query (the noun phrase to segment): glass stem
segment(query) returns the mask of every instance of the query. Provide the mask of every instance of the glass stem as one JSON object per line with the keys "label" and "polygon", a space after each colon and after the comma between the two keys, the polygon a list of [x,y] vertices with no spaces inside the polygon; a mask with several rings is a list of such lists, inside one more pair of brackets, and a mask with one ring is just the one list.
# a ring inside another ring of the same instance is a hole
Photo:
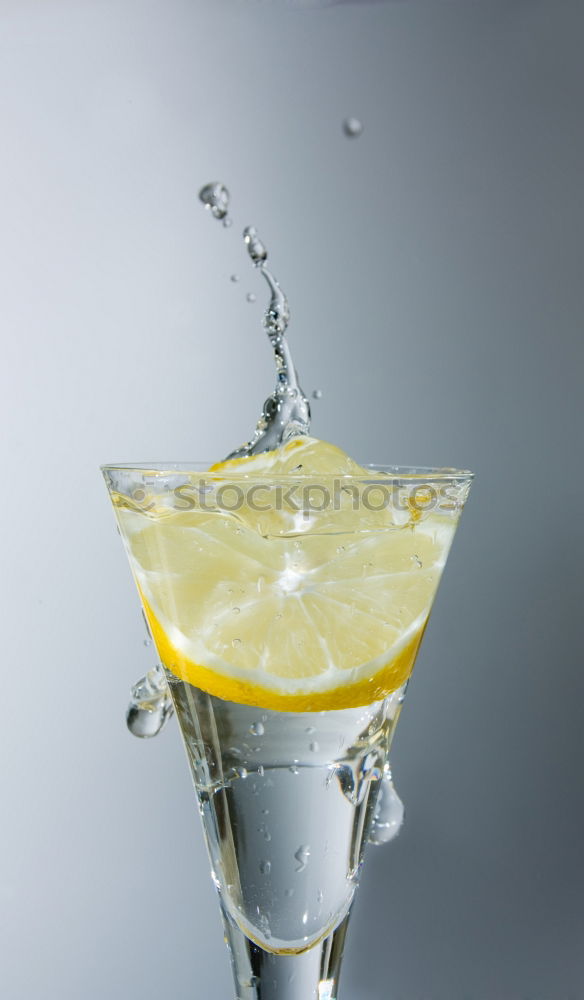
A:
{"label": "glass stem", "polygon": [[350,914],[346,916],[339,926],[331,934],[309,950],[298,954],[279,954],[268,952],[245,936],[229,916],[224,912],[226,940],[230,953],[236,991],[236,1000],[336,1000],[345,938]]}

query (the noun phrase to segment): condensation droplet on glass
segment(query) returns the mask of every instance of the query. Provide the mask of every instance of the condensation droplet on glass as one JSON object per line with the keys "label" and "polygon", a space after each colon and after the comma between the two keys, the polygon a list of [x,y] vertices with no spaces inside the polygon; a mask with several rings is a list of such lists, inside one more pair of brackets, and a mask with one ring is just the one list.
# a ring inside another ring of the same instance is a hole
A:
{"label": "condensation droplet on glass", "polygon": [[231,218],[228,216],[223,219],[223,223],[222,223],[224,228],[229,228],[232,226],[232,222]]}
{"label": "condensation droplet on glass", "polygon": [[271,870],[271,862],[268,860],[262,860],[259,865],[259,869],[262,874],[266,875],[270,874]]}
{"label": "condensation droplet on glass", "polygon": [[257,774],[261,777],[263,777],[265,773],[264,766],[260,764],[257,769]]}
{"label": "condensation droplet on glass", "polygon": [[309,726],[305,728],[305,732],[308,734],[312,734],[316,731],[314,726]]}
{"label": "condensation droplet on glass", "polygon": [[421,558],[416,554],[415,553],[412,557],[412,561],[414,561],[418,567],[418,568],[422,568],[423,564]]}
{"label": "condensation droplet on glass", "polygon": [[317,891],[316,898],[318,903],[321,904],[324,898],[324,894],[323,891],[319,888]]}
{"label": "condensation droplet on glass", "polygon": [[237,283],[240,279],[239,275],[234,273],[230,277],[230,281],[234,283]]}
{"label": "condensation droplet on glass", "polygon": [[319,746],[318,742],[314,741],[312,743],[311,741],[309,748],[311,752],[318,752],[319,750]]}
{"label": "condensation droplet on glass", "polygon": [[363,133],[363,125],[361,121],[355,117],[346,117],[343,122],[343,133],[349,138],[357,138]]}
{"label": "condensation droplet on glass", "polygon": [[240,609],[238,606],[234,606],[232,609],[232,610],[234,614],[238,614],[240,613]]}
{"label": "condensation droplet on glass", "polygon": [[323,396],[323,391],[320,389],[314,389],[312,393],[312,397],[317,400],[321,399]]}
{"label": "condensation droplet on glass", "polygon": [[242,779],[246,779],[248,776],[248,772],[246,768],[244,767],[239,767],[238,769],[237,767],[237,772],[238,776]]}
{"label": "condensation droplet on glass", "polygon": [[249,730],[250,734],[257,736],[263,736],[265,731],[264,725],[260,722],[255,722],[250,725]]}
{"label": "condensation droplet on glass", "polygon": [[294,764],[289,767],[289,771],[294,775],[298,775],[299,773],[299,768]]}
{"label": "condensation droplet on glass", "polygon": [[249,292],[246,296],[246,300],[250,303],[254,303],[256,300],[256,296],[253,292]]}
{"label": "condensation droplet on glass", "polygon": [[295,870],[298,873],[303,872],[307,866],[311,853],[310,845],[301,845],[294,854],[294,858],[299,863]]}
{"label": "condensation droplet on glass", "polygon": [[242,645],[242,640],[238,638],[234,638],[232,641],[232,645],[235,649],[236,648]]}

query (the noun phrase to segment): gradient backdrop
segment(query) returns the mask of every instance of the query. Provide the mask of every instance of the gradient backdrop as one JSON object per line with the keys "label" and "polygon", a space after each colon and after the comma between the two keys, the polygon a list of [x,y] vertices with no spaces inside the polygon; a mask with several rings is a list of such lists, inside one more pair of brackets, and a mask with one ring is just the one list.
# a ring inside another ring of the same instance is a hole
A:
{"label": "gradient backdrop", "polygon": [[[174,722],[156,742],[140,743],[124,731],[128,685],[151,665],[134,590],[97,466],[107,460],[219,458],[247,437],[274,376],[260,324],[264,288],[246,260],[240,230],[253,222],[270,247],[273,266],[292,303],[290,338],[305,389],[324,391],[314,408],[314,432],[340,444],[357,459],[472,467],[478,476],[449,564],[395,743],[394,771],[408,814],[397,843],[370,853],[353,919],[342,988],[344,1000],[579,1000],[584,994],[582,820],[582,418],[584,5],[576,0],[416,0],[300,9],[267,0],[0,0],[0,283],[3,456],[2,635],[1,993],[5,1000],[199,1000],[232,997],[230,972],[187,769]],[[232,190],[234,226],[224,231],[196,203],[200,184],[223,179]],[[364,133],[347,140],[340,125],[347,114],[362,118]]]}

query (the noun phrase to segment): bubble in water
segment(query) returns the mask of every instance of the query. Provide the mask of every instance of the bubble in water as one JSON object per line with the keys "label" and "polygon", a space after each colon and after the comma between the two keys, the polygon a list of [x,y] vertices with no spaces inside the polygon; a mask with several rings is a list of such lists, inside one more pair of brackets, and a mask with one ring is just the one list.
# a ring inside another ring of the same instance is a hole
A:
{"label": "bubble in water", "polygon": [[386,770],[381,782],[373,820],[369,836],[369,842],[378,846],[390,842],[399,832],[403,824],[404,814],[404,806],[394,787],[390,771]]}
{"label": "bubble in water", "polygon": [[343,133],[349,138],[357,138],[363,133],[363,125],[361,121],[355,117],[346,117],[343,122]]}
{"label": "bubble in water", "polygon": [[230,277],[231,282],[236,283],[237,283],[240,279],[239,275],[234,273]]}
{"label": "bubble in water", "polygon": [[253,292],[249,292],[246,296],[246,300],[250,303],[254,303],[256,300],[256,296]]}
{"label": "bubble in water", "polygon": [[173,711],[173,707],[164,673],[160,665],[152,669],[131,688],[131,700],[126,713],[126,720],[129,731],[138,738],[150,738],[157,735],[161,730]]}
{"label": "bubble in water", "polygon": [[265,730],[264,726],[261,722],[257,722],[252,724],[249,728],[249,732],[253,735],[260,736],[264,735]]}
{"label": "bubble in water", "polygon": [[298,873],[303,872],[307,866],[311,852],[309,845],[301,845],[294,854],[294,857],[298,863],[298,867],[294,870]]}
{"label": "bubble in water", "polygon": [[317,400],[321,399],[323,396],[323,391],[320,389],[314,389],[312,393],[312,397]]}
{"label": "bubble in water", "polygon": [[226,186],[220,182],[210,182],[202,187],[199,192],[199,199],[217,220],[225,220],[228,212],[230,196]]}

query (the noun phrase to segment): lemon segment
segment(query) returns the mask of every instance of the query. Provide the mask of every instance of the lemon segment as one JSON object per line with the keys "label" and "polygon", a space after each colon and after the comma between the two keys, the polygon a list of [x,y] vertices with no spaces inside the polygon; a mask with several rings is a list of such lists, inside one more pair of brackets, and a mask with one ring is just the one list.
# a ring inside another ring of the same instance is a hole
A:
{"label": "lemon segment", "polygon": [[[415,520],[389,506],[380,511],[355,509],[351,491],[344,493],[337,508],[311,511],[308,517],[291,507],[272,505],[261,511],[244,501],[237,510],[149,508],[146,512],[120,507],[118,516],[148,621],[163,664],[177,677],[223,699],[284,711],[319,711],[369,704],[401,686],[411,672],[456,525],[456,519],[433,512]],[[308,438],[298,438],[275,452],[218,464],[212,472],[223,482],[274,482],[280,479],[342,477],[367,477],[367,473],[334,446]]]}

